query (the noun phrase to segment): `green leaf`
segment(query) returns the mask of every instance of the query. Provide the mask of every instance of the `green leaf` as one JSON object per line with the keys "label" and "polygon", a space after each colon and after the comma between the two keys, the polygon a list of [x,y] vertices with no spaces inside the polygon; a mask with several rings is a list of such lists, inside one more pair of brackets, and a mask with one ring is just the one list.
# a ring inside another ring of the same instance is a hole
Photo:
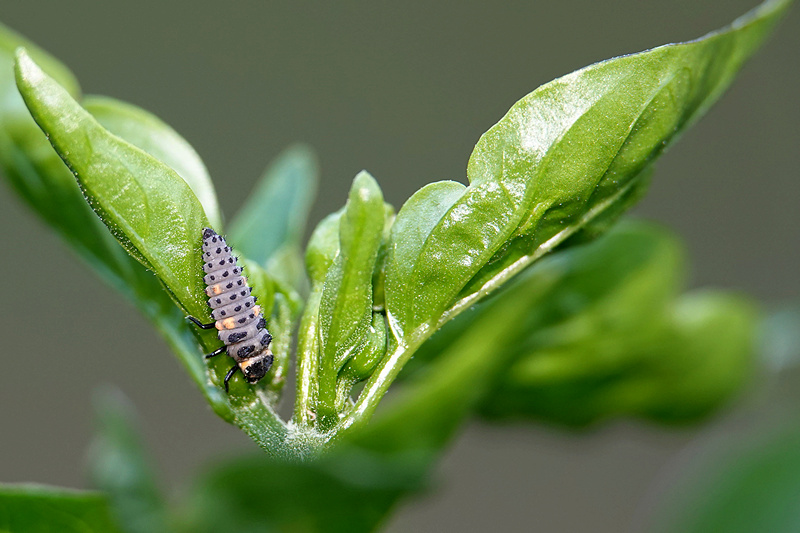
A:
{"label": "green leaf", "polygon": [[[129,256],[121,249],[86,203],[72,175],[51,147],[44,134],[32,119],[17,89],[13,73],[14,51],[18,46],[34,46],[18,35],[0,24],[0,166],[15,191],[84,259],[98,270],[102,277],[120,290],[130,293],[126,278],[134,277]],[[75,96],[79,95],[78,83],[67,69],[47,54],[33,47],[30,53]]]}
{"label": "green leaf", "polygon": [[384,314],[377,312],[372,314],[372,319],[371,324],[366,336],[366,342],[364,348],[353,355],[351,359],[347,361],[343,371],[352,376],[356,382],[365,379],[369,377],[381,358],[385,355],[387,348],[388,334],[388,330]]}
{"label": "green leaf", "polygon": [[797,430],[797,420],[791,420],[778,430],[760,428],[758,437],[747,437],[715,443],[701,454],[694,454],[702,459],[692,461],[688,468],[683,468],[685,478],[670,490],[666,502],[655,516],[657,520],[651,530],[660,533],[700,533],[711,532],[746,533],[760,531],[775,533],[788,533],[800,530],[800,516],[797,511],[797,496],[800,491],[800,434]]}
{"label": "green leaf", "polygon": [[324,218],[317,226],[312,234],[306,249],[306,267],[311,283],[311,289],[301,319],[298,335],[296,396],[294,414],[294,419],[307,426],[316,420],[315,406],[319,396],[318,375],[319,371],[320,319],[319,310],[325,278],[339,251],[339,230],[343,209]]}
{"label": "green leaf", "polygon": [[438,195],[427,199],[416,194],[398,214],[387,271],[387,301],[391,327],[401,342],[414,342],[497,287],[519,271],[608,212],[618,214],[620,201],[627,204],[648,168],[677,134],[701,115],[725,89],[745,59],[759,46],[790,2],[778,1],[764,4],[725,29],[687,43],[671,45],[598,63],[546,84],[516,103],[508,113],[478,141],[467,168],[470,185],[458,197],[457,186],[449,186],[446,203]]}
{"label": "green leaf", "polygon": [[[473,411],[514,355],[513,351],[506,349],[505,339],[517,332],[526,319],[525,311],[529,309],[530,302],[538,300],[531,284],[528,291],[509,291],[502,304],[492,308],[492,312],[482,313],[464,333],[426,365],[413,379],[409,380],[387,408],[381,411],[365,426],[357,426],[359,430],[344,434],[344,442],[387,458],[411,454],[419,458],[417,475],[422,475],[453,436],[456,430]],[[549,280],[542,280],[538,291],[542,294],[549,285]]]}
{"label": "green leaf", "polygon": [[240,251],[251,259],[264,265],[280,249],[286,247],[298,247],[303,235],[309,211],[315,195],[319,173],[317,160],[312,150],[304,145],[295,145],[285,150],[267,168],[253,192],[230,225],[229,236],[231,241]]}
{"label": "green leaf", "polygon": [[0,531],[11,533],[111,533],[120,531],[111,518],[107,501],[103,495],[95,492],[80,491],[35,485],[0,485]]}
{"label": "green leaf", "polygon": [[327,273],[339,251],[339,245],[340,221],[343,209],[324,218],[318,225],[313,232],[306,249],[306,267],[313,287],[324,283]]}
{"label": "green leaf", "polygon": [[450,181],[443,181],[427,185],[415,193],[403,206],[397,216],[392,227],[386,263],[385,295],[390,327],[398,340],[402,341],[414,323],[413,313],[421,314],[430,307],[428,302],[419,300],[417,294],[413,294],[410,281],[414,277],[416,264],[428,239],[440,220],[447,214],[449,210],[464,194],[465,188],[462,184]]}
{"label": "green leaf", "polygon": [[189,186],[176,172],[150,155],[107,131],[54,80],[45,74],[23,50],[17,53],[16,74],[18,87],[33,117],[49,137],[51,144],[75,174],[92,207],[127,251],[156,273],[182,307],[191,314],[203,316],[206,306],[202,285],[200,249],[198,245],[202,229],[208,225],[204,210]]}
{"label": "green leaf", "polygon": [[[74,177],[55,152],[44,134],[31,117],[17,89],[13,74],[13,51],[16,46],[27,44],[24,40],[0,26],[0,41],[4,42],[0,54],[0,63],[7,65],[8,69],[0,69],[0,86],[5,95],[14,97],[4,98],[0,106],[0,165],[12,186],[34,211],[60,235],[103,279],[125,295],[131,301],[158,327],[206,396],[216,412],[226,419],[232,418],[227,401],[208,380],[205,366],[198,356],[197,343],[183,319],[183,315],[175,305],[158,280],[124,250],[87,203]],[[76,87],[70,75],[65,78],[68,87]],[[52,58],[44,63],[53,63]]]}
{"label": "green leaf", "polygon": [[136,106],[112,98],[99,96],[89,96],[82,101],[83,106],[105,129],[148,153],[177,172],[187,183],[204,208],[207,217],[213,227],[222,228],[222,218],[213,184],[206,168],[199,156],[187,141],[168,125],[152,114]]}
{"label": "green leaf", "polygon": [[372,283],[373,273],[383,230],[384,214],[382,195],[379,186],[367,172],[361,172],[354,180],[346,207],[339,221],[339,238],[340,250],[327,272],[324,284],[320,309],[321,323],[321,341],[323,357],[331,359],[337,371],[361,345],[365,332],[371,321],[372,301]]}
{"label": "green leaf", "polygon": [[[516,336],[510,336],[496,349],[515,353],[513,360],[481,404],[481,414],[490,418],[536,417],[569,424],[586,424],[614,416],[635,415],[671,422],[704,416],[739,391],[752,372],[754,331],[757,317],[750,302],[731,295],[715,293],[690,294],[676,298],[684,267],[675,239],[657,228],[625,223],[602,238],[543,260],[511,286],[513,292],[526,292],[528,283],[539,283],[538,277],[558,279],[540,299],[532,300],[527,319]],[[490,312],[504,303],[505,292],[478,309],[478,313]],[[423,345],[419,358],[431,357]],[[555,269],[557,277],[546,273]]]}
{"label": "green leaf", "polygon": [[665,422],[679,422],[705,416],[737,394],[752,380],[756,371],[755,358],[756,332],[761,316],[753,302],[743,296],[716,291],[703,290],[686,293],[676,300],[668,312],[673,334],[665,339],[655,357],[610,392],[610,398],[619,410]]}
{"label": "green leaf", "polygon": [[391,232],[396,216],[394,207],[386,202],[384,205],[384,226],[381,242],[376,260],[376,264],[372,282],[373,288],[373,310],[385,311],[385,269]]}
{"label": "green leaf", "polygon": [[195,533],[212,533],[233,531],[262,532],[276,532],[293,531],[304,532],[357,533],[374,531],[401,495],[418,487],[408,477],[409,460],[384,461],[368,454],[349,453],[342,450],[322,459],[304,462],[279,462],[263,456],[243,457],[217,466],[195,484],[186,506],[186,514],[180,530]]}
{"label": "green leaf", "polygon": [[[120,281],[119,285],[153,321],[201,389],[217,414],[240,427],[264,449],[276,454],[289,453],[283,446],[287,429],[272,408],[259,398],[258,391],[235,380],[228,396],[220,388],[228,365],[221,361],[212,361],[207,367],[198,348],[197,337],[203,350],[209,352],[219,346],[215,335],[191,330],[171,298],[175,298],[189,314],[204,317],[208,312],[203,288],[199,241],[202,228],[208,225],[203,208],[185,181],[174,171],[148,154],[105,130],[52,79],[46,75],[21,51],[16,70],[19,85],[39,125],[48,132],[51,142],[75,171],[87,197],[123,246],[157,274],[169,292],[165,292],[157,280],[114,243],[122,260],[118,270],[112,272]],[[104,265],[112,254],[105,258],[99,253],[96,265]],[[55,177],[45,173],[34,177],[47,181]],[[57,211],[72,209],[77,203],[57,207]],[[97,235],[109,235],[105,229]],[[120,276],[116,274],[124,269],[128,270]]]}
{"label": "green leaf", "polygon": [[[631,353],[631,346],[648,345],[663,328],[663,311],[676,292],[681,270],[680,251],[674,238],[662,230],[645,224],[625,223],[596,241],[555,254],[534,265],[496,295],[450,323],[420,348],[408,370],[412,377],[429,374],[428,365],[438,362],[458,344],[464,361],[473,358],[502,359],[504,363],[479,403],[484,413],[494,416],[513,416],[543,410],[542,400],[529,393],[551,384],[574,384],[585,376],[604,375],[623,366],[637,363],[642,355]],[[495,336],[494,330],[506,327],[509,322],[515,326],[490,345],[480,342],[463,343],[461,339],[473,335]],[[496,321],[492,317],[509,313],[514,317]],[[552,410],[559,412],[557,403]]]}
{"label": "green leaf", "polygon": [[148,533],[168,530],[163,497],[158,490],[150,462],[143,448],[143,444],[135,426],[133,409],[119,391],[106,390],[95,397],[98,422],[98,431],[91,448],[91,478],[94,485],[106,494],[116,520],[126,533]]}
{"label": "green leaf", "polygon": [[320,318],[319,415],[323,417],[334,417],[337,373],[348,360],[365,346],[372,318],[373,275],[384,226],[384,204],[381,191],[377,183],[365,170],[354,179],[346,206],[339,220],[339,250],[326,274],[320,302],[319,314]]}

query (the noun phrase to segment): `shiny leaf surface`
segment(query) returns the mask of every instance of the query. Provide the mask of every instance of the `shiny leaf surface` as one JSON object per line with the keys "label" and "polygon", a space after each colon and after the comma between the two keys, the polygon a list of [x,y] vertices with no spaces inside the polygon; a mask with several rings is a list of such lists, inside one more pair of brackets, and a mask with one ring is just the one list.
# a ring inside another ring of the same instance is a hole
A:
{"label": "shiny leaf surface", "polygon": [[665,46],[595,64],[543,85],[514,105],[508,113],[478,141],[466,170],[470,185],[459,194],[458,185],[439,185],[447,190],[445,197],[420,191],[400,211],[393,235],[387,274],[387,298],[390,322],[398,339],[424,337],[432,328],[463,310],[535,260],[610,211],[618,215],[618,203],[629,203],[631,191],[638,188],[648,167],[681,130],[698,118],[721,94],[746,58],[757,48],[789,3],[785,1],[767,2],[724,29],[691,42]]}
{"label": "shiny leaf surface", "polygon": [[204,210],[189,186],[176,172],[150,155],[108,132],[55,81],[44,73],[23,50],[17,53],[16,71],[17,85],[33,117],[48,136],[52,145],[75,174],[91,206],[127,251],[156,273],[181,306],[191,314],[200,315],[205,311],[202,282],[197,266],[201,264],[199,242],[202,229],[208,225]]}
{"label": "shiny leaf surface", "polygon": [[214,187],[205,165],[190,144],[173,129],[154,115],[138,107],[112,98],[99,96],[88,96],[82,102],[83,107],[107,130],[146,152],[177,172],[191,188],[202,205],[209,221],[215,228],[222,228],[222,219]]}

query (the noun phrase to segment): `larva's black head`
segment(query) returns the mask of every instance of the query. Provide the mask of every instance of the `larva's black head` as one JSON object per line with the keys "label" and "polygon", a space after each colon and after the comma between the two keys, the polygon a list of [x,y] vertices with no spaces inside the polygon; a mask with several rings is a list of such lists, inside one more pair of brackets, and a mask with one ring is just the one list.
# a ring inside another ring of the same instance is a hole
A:
{"label": "larva's black head", "polygon": [[245,378],[249,383],[254,384],[264,377],[271,367],[273,362],[273,355],[268,349],[265,352],[251,359],[239,363]]}
{"label": "larva's black head", "polygon": [[217,234],[213,229],[209,228],[204,228],[203,233],[203,239],[208,239],[212,237],[217,235]]}

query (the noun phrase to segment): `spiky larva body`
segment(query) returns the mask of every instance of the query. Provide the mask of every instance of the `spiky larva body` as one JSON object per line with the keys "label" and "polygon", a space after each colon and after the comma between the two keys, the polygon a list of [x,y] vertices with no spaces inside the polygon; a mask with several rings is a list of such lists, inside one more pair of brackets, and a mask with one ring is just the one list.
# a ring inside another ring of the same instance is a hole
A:
{"label": "spiky larva body", "polygon": [[187,317],[200,327],[206,329],[216,328],[224,346],[205,357],[212,357],[225,351],[236,363],[225,377],[225,387],[228,391],[228,382],[237,370],[241,370],[248,383],[257,383],[269,370],[273,361],[273,355],[269,348],[272,337],[266,327],[266,321],[247,282],[247,278],[242,275],[242,270],[223,237],[210,228],[204,228],[202,239],[204,280],[213,323],[205,324],[193,317]]}

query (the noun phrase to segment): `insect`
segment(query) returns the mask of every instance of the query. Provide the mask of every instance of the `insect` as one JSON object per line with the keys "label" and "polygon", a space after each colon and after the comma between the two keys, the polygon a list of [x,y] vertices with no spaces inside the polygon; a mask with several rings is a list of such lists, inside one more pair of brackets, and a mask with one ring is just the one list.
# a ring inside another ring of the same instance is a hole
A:
{"label": "insect", "polygon": [[224,343],[222,347],[204,357],[210,358],[226,352],[236,363],[227,373],[224,379],[225,389],[228,393],[230,380],[239,369],[247,381],[253,385],[266,375],[273,363],[273,355],[269,347],[272,337],[268,330],[260,306],[256,305],[256,297],[251,295],[251,289],[242,273],[243,269],[238,264],[224,238],[209,228],[205,228],[202,235],[203,269],[205,273],[204,280],[213,322],[205,324],[193,316],[185,317],[202,329],[217,328],[219,339]]}

